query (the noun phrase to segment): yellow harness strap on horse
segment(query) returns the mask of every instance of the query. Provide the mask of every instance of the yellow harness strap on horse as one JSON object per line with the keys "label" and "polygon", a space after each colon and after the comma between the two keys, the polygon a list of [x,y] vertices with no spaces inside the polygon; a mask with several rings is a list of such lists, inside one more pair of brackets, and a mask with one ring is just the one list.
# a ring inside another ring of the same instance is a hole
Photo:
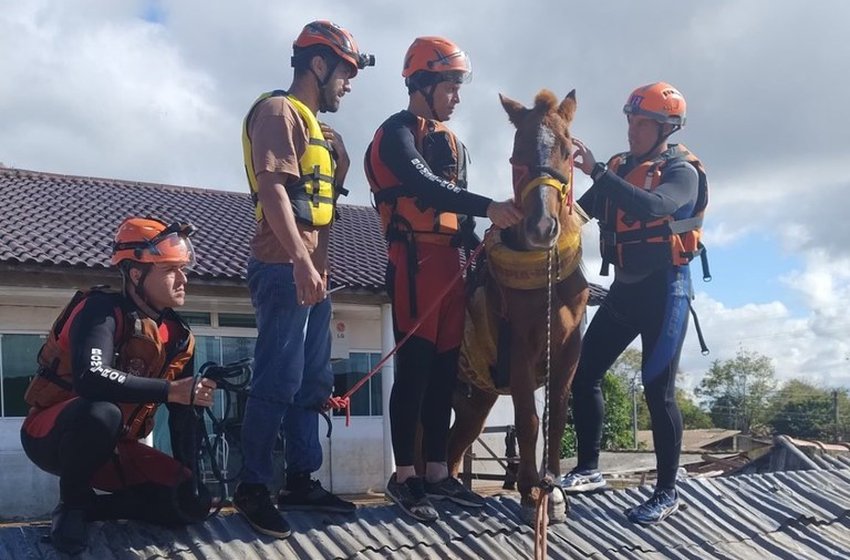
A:
{"label": "yellow harness strap on horse", "polygon": [[[546,251],[516,251],[508,247],[502,242],[500,230],[490,229],[484,239],[489,271],[502,287],[525,290],[540,289],[547,285],[548,277],[548,257]],[[561,279],[565,279],[578,268],[581,260],[580,240],[581,242],[580,230],[568,232],[563,230],[557,241],[557,252],[559,259],[557,275]]]}

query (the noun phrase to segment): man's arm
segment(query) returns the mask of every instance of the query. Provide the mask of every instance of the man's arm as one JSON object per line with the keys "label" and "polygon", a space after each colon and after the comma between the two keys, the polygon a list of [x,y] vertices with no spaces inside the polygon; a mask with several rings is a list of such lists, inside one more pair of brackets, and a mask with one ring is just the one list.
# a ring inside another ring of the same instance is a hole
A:
{"label": "man's arm", "polygon": [[685,161],[670,163],[663,171],[660,184],[652,192],[634,186],[610,171],[607,171],[598,178],[594,186],[608,197],[623,211],[640,220],[645,221],[674,214],[678,210],[690,204],[695,204],[698,192],[698,175],[696,169]]}
{"label": "man's arm", "polygon": [[114,301],[112,297],[95,296],[88,297],[83,308],[75,318],[70,328],[69,336],[72,355],[73,384],[76,392],[85,399],[135,403],[160,403],[168,400],[169,384],[167,380],[136,376],[114,368],[114,342],[116,334],[116,323]]}
{"label": "man's arm", "polygon": [[378,149],[380,158],[403,184],[411,188],[420,202],[439,211],[486,217],[488,206],[494,201],[490,198],[472,193],[461,188],[454,183],[436,175],[416,147],[414,135],[411,129],[405,125],[401,118],[391,118],[384,126],[384,133]]}

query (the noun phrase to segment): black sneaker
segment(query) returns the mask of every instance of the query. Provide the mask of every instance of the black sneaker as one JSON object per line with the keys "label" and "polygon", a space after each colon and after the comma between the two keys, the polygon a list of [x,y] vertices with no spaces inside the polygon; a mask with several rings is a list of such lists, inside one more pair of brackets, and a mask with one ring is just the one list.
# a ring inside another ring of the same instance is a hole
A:
{"label": "black sneaker", "polygon": [[395,503],[406,513],[419,521],[430,522],[435,520],[439,517],[437,512],[426,495],[424,485],[422,478],[416,477],[409,478],[403,483],[396,482],[396,473],[393,473],[386,486],[386,496]]}
{"label": "black sneaker", "polygon": [[59,551],[69,555],[76,555],[82,553],[88,547],[86,516],[85,510],[81,508],[71,508],[60,502],[53,511],[50,538],[52,545]]}
{"label": "black sneaker", "polygon": [[251,526],[259,533],[278,538],[285,538],[291,535],[290,526],[273,504],[267,487],[263,484],[241,483],[236,488],[233,502],[236,509],[243,514]]}
{"label": "black sneaker", "polygon": [[424,485],[426,494],[430,498],[436,500],[447,499],[464,506],[476,508],[482,508],[486,503],[484,498],[468,489],[456,478],[450,476],[436,483],[430,483],[426,481]]}
{"label": "black sneaker", "polygon": [[299,510],[318,511],[336,513],[352,513],[356,511],[356,504],[340,498],[323,488],[319,480],[308,480],[308,483],[301,487],[293,490],[281,490],[278,495],[278,505],[281,509],[290,511]]}

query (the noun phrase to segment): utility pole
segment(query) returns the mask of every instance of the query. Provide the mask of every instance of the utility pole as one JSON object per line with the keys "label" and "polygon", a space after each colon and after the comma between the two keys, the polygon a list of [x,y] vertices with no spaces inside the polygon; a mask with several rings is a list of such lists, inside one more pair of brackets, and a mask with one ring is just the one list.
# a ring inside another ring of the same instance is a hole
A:
{"label": "utility pole", "polygon": [[632,379],[631,385],[632,401],[632,422],[633,440],[634,450],[638,450],[637,425],[637,385],[636,374]]}
{"label": "utility pole", "polygon": [[836,388],[833,392],[833,401],[834,423],[834,440],[837,444],[841,440],[840,427],[839,402],[839,392]]}

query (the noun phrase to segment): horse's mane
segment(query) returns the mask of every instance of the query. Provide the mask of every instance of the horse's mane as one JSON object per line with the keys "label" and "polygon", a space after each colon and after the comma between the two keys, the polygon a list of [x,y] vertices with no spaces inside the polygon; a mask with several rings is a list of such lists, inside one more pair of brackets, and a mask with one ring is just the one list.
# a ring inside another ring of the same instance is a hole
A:
{"label": "horse's mane", "polygon": [[558,100],[554,93],[547,89],[542,89],[535,98],[534,110],[539,110],[548,113],[558,105]]}

